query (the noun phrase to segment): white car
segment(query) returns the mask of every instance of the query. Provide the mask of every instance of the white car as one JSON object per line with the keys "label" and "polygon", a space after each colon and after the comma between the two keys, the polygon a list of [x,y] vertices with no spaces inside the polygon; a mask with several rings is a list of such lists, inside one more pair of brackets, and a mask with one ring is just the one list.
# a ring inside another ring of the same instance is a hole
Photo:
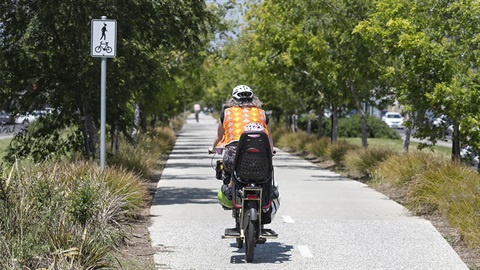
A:
{"label": "white car", "polygon": [[405,128],[403,126],[404,119],[403,117],[400,113],[394,112],[387,112],[383,118],[381,119],[391,128],[397,128],[401,129]]}
{"label": "white car", "polygon": [[44,110],[34,110],[34,111],[30,113],[17,115],[15,119],[15,123],[18,124],[26,124],[34,122],[37,118],[48,113]]}

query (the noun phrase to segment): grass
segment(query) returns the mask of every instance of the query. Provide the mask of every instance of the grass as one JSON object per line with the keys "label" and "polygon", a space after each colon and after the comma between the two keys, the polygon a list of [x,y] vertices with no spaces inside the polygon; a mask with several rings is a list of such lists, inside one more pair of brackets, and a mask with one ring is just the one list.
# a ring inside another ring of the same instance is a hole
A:
{"label": "grass", "polygon": [[[368,143],[369,147],[378,147],[387,148],[398,151],[403,151],[403,140],[397,140],[377,138],[369,138]],[[451,148],[443,146],[436,145],[431,150],[426,148],[421,151],[432,152],[442,154],[450,156],[451,154]],[[361,138],[343,138],[348,142],[357,145],[362,145]],[[420,143],[414,142],[410,142],[409,149],[412,150],[416,150]]]}
{"label": "grass", "polygon": [[[53,163],[47,162],[36,164],[27,161],[20,161],[10,168],[4,167],[1,176],[0,185],[0,228],[3,233],[0,239],[0,244],[3,248],[0,252],[0,269],[37,269],[41,268],[60,269],[76,269],[81,267],[87,269],[97,269],[107,265],[112,265],[116,262],[106,259],[109,251],[122,243],[128,223],[142,205],[146,196],[146,187],[141,178],[130,172],[108,167],[101,173],[97,165],[83,162],[73,163]],[[74,264],[75,268],[67,267]]]}
{"label": "grass", "polygon": [[5,151],[10,143],[12,139],[10,138],[6,138],[8,139],[0,139],[0,160],[2,160],[5,154]]}

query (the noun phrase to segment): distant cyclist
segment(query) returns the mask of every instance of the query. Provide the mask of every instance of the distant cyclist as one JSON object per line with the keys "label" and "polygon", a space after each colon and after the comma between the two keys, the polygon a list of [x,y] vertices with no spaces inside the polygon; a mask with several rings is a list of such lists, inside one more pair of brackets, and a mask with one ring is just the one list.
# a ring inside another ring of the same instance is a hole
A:
{"label": "distant cyclist", "polygon": [[199,122],[199,116],[201,109],[201,107],[199,103],[197,101],[194,106],[194,110],[195,116],[196,121]]}

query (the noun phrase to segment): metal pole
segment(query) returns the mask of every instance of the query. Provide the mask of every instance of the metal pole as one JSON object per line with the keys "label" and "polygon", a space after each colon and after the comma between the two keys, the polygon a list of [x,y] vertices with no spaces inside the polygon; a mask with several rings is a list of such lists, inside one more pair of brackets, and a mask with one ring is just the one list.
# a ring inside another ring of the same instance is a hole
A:
{"label": "metal pole", "polygon": [[[106,82],[107,62],[107,58],[102,56],[101,61],[101,115],[100,124],[101,128],[100,133],[100,168],[102,172],[105,166],[105,138],[106,130],[105,132],[106,118]],[[106,20],[107,16],[102,16],[101,18],[102,20]]]}

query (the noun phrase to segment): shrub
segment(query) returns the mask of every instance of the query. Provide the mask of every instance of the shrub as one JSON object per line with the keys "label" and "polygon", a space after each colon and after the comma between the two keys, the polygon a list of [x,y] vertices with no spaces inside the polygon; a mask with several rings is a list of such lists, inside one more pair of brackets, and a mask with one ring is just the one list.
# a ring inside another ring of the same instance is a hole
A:
{"label": "shrub", "polygon": [[355,178],[369,178],[378,165],[382,163],[386,159],[391,156],[398,152],[387,148],[361,148],[349,151],[344,160],[345,168],[349,175]]}
{"label": "shrub", "polygon": [[334,161],[336,165],[343,166],[344,166],[344,163],[343,163],[345,156],[346,155],[348,151],[360,148],[360,146],[355,145],[351,144],[344,140],[340,140],[335,144],[331,145],[329,155],[330,159]]}
{"label": "shrub", "polygon": [[109,154],[109,157],[107,161],[109,165],[124,168],[132,171],[143,177],[148,177],[152,169],[156,167],[157,162],[161,156],[168,152],[173,147],[175,140],[175,134],[171,129],[163,127],[158,127],[145,134],[141,134],[137,137],[137,144],[123,143],[118,151],[114,154]]}
{"label": "shrub", "polygon": [[[401,139],[400,135],[394,130],[388,127],[384,122],[377,118],[366,115],[367,133],[367,138],[380,138],[397,139]],[[353,115],[348,118],[340,118],[338,126],[339,137],[344,137],[351,138],[362,137],[361,130],[361,123],[359,115]]]}
{"label": "shrub", "polygon": [[319,139],[315,137],[309,139],[306,143],[304,148],[307,153],[310,153],[319,158],[326,159],[330,150],[331,144],[330,139],[325,137],[323,137]]}
{"label": "shrub", "polygon": [[435,168],[451,161],[448,158],[431,153],[418,151],[411,151],[413,152],[403,153],[391,156],[382,162],[372,174],[372,176],[375,180],[387,185],[396,186],[402,186],[409,183],[416,175],[424,172],[432,168]]}
{"label": "shrub", "polygon": [[110,166],[122,168],[129,170],[143,177],[147,177],[149,174],[152,167],[155,163],[157,161],[142,148],[125,142],[115,154],[109,154],[107,160],[107,164]]}
{"label": "shrub", "polygon": [[281,124],[271,124],[272,139],[274,143],[274,146],[277,145],[280,140],[281,137],[291,132],[285,125]]}
{"label": "shrub", "polygon": [[428,214],[437,211],[449,220],[450,224],[459,229],[466,242],[473,246],[480,246],[480,229],[477,224],[480,224],[480,175],[469,167],[456,163],[449,162],[418,175],[409,187],[408,194],[407,207],[417,214]]}
{"label": "shrub", "polygon": [[179,132],[182,128],[185,122],[185,120],[188,115],[188,113],[181,115],[174,118],[170,120],[170,128],[175,132]]}
{"label": "shrub", "polygon": [[14,163],[16,159],[21,159],[28,158],[32,159],[36,162],[41,162],[47,159],[55,159],[60,160],[66,158],[71,158],[82,150],[83,136],[80,131],[76,126],[65,127],[55,119],[55,115],[48,115],[47,117],[43,117],[28,125],[28,127],[17,134],[12,140],[7,149],[7,152],[4,156],[4,160],[10,164]]}
{"label": "shrub", "polygon": [[41,268],[60,269],[97,269],[114,264],[106,255],[113,247],[121,243],[125,233],[124,227],[144,202],[146,194],[145,183],[133,173],[108,167],[101,173],[98,167],[90,163],[49,163],[35,164],[23,161],[12,167],[3,169],[0,176],[0,244],[0,269],[37,269]]}
{"label": "shrub", "polygon": [[305,149],[306,141],[307,143],[309,137],[308,136],[306,132],[302,131],[297,131],[299,132],[291,132],[283,135],[278,141],[278,146],[285,149],[289,150],[304,151]]}

